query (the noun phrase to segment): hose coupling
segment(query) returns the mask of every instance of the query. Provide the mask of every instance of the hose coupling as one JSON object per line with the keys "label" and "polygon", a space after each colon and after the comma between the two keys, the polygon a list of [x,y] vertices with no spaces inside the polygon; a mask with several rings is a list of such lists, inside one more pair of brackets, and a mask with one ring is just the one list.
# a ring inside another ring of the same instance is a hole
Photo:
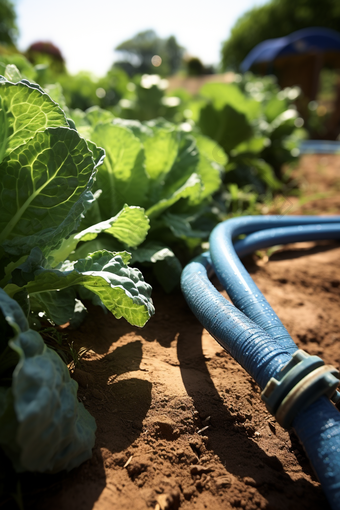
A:
{"label": "hose coupling", "polygon": [[265,403],[268,410],[276,419],[283,428],[288,429],[292,424],[296,415],[309,406],[321,396],[326,396],[336,404],[340,403],[340,392],[336,390],[339,383],[340,375],[339,371],[334,367],[330,365],[325,365],[324,361],[317,356],[310,355],[302,350],[298,350],[293,354],[292,358],[276,377],[272,377],[267,384],[262,393],[262,399]]}

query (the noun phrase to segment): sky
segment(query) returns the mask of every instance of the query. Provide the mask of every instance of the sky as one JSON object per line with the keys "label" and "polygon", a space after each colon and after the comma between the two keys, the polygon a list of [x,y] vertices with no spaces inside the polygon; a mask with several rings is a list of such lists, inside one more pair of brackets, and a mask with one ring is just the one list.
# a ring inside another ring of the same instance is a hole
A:
{"label": "sky", "polygon": [[31,43],[39,41],[49,41],[59,47],[65,59],[68,70],[73,74],[84,69],[98,76],[103,76],[119,56],[114,50],[120,43],[147,29],[154,29],[159,36],[163,38],[174,35],[180,45],[184,46],[190,55],[199,57],[206,65],[219,63],[222,42],[228,38],[231,29],[238,17],[251,8],[266,3],[266,0],[171,0],[167,2],[159,0],[14,0],[20,35],[18,45],[20,50],[25,50]]}

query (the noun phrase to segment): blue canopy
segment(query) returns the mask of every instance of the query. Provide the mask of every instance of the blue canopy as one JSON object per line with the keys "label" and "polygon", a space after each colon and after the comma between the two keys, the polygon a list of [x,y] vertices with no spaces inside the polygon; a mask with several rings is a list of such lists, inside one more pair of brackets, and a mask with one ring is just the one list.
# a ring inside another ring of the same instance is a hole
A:
{"label": "blue canopy", "polygon": [[243,61],[240,67],[242,72],[246,72],[255,64],[271,62],[279,57],[291,55],[300,55],[308,53],[313,53],[317,52],[322,53],[329,51],[340,51],[340,34],[333,30],[325,28],[307,28],[294,32],[287,36],[279,38],[266,40],[254,47]]}

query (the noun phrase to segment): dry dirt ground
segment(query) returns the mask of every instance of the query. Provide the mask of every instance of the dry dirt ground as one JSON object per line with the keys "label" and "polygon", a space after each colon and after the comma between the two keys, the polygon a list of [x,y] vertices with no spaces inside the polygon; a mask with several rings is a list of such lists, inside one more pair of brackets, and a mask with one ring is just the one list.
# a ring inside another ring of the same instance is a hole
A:
{"label": "dry dirt ground", "polygon": [[[284,431],[267,411],[260,398],[259,388],[247,374],[209,335],[191,313],[180,293],[166,296],[155,293],[156,314],[143,329],[137,329],[94,308],[81,329],[71,334],[77,345],[91,347],[75,376],[79,384],[79,397],[98,423],[97,437],[92,459],[70,473],[51,476],[24,476],[21,481],[25,509],[46,510],[142,510],[151,509],[164,510],[213,509],[320,510],[329,508],[321,488],[293,431]],[[320,355],[326,362],[340,367],[340,245],[337,241],[289,245],[270,256],[249,256],[244,262],[248,270],[300,347],[312,354]],[[340,212],[340,156],[304,156],[296,173],[299,179],[303,178],[306,193],[314,198],[301,204],[296,198],[285,203],[286,212],[332,214]]]}

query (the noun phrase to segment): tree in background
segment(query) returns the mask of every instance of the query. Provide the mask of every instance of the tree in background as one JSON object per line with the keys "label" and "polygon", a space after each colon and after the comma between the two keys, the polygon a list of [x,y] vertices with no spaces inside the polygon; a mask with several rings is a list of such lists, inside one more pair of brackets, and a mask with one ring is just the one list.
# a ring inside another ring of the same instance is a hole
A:
{"label": "tree in background", "polygon": [[206,75],[215,74],[215,70],[214,70],[213,66],[205,66],[202,62],[198,57],[190,56],[184,59],[184,60],[188,76],[199,76]]}
{"label": "tree in background", "polygon": [[163,65],[167,67],[167,75],[173,75],[178,71],[181,66],[183,58],[184,52],[184,48],[179,45],[176,40],[175,36],[171,36],[163,41],[162,47],[163,46],[161,50],[162,54]]}
{"label": "tree in background", "polygon": [[16,23],[16,15],[13,4],[10,0],[0,0],[0,44],[14,46],[18,35],[18,29]]}
{"label": "tree in background", "polygon": [[197,57],[190,57],[190,58],[186,60],[186,64],[189,76],[198,76],[206,74],[204,73],[205,69],[204,65],[201,60]]}
{"label": "tree in background", "polygon": [[118,46],[114,49],[122,54],[123,58],[114,64],[115,66],[123,68],[130,76],[137,74],[149,74],[172,75],[178,70],[182,62],[184,52],[184,48],[180,46],[173,35],[166,39],[159,38],[154,30],[147,30],[138,34]]}
{"label": "tree in background", "polygon": [[340,4],[339,0],[273,0],[267,4],[260,7],[256,7],[247,12],[239,18],[231,31],[231,35],[228,40],[224,43],[222,50],[222,65],[223,69],[232,69],[237,70],[242,61],[247,55],[256,45],[265,40],[285,36],[297,30],[309,27],[324,27],[336,30],[340,30]]}

